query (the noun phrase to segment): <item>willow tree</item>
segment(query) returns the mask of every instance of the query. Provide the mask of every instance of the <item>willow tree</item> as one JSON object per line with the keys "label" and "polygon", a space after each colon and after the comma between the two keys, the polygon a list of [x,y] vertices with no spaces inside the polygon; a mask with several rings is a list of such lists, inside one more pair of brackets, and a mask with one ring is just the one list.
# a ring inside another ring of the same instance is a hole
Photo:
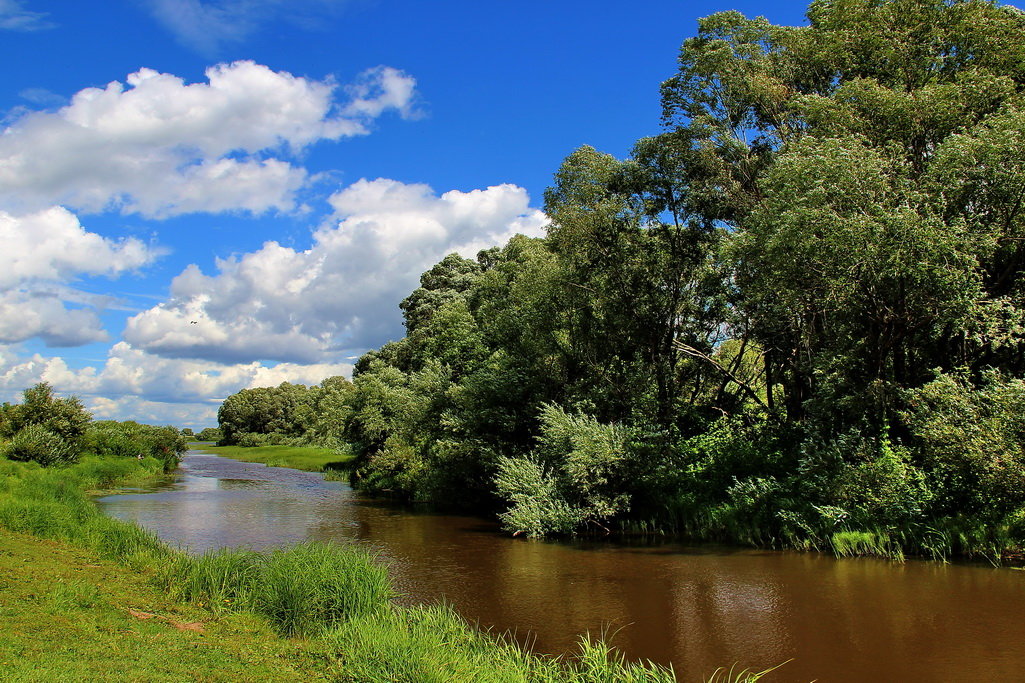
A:
{"label": "willow tree", "polygon": [[837,429],[854,419],[881,426],[891,419],[902,388],[922,386],[936,369],[999,367],[1022,371],[1021,325],[1025,159],[1022,87],[1025,76],[1025,15],[1015,8],[976,0],[833,0],[810,5],[807,27],[783,27],[728,11],[702,20],[698,35],[682,45],[678,74],[663,85],[664,120],[669,130],[660,141],[689,149],[703,172],[695,175],[689,191],[702,199],[707,214],[731,229],[730,255],[738,312],[746,327],[734,332],[754,338],[764,351],[770,394],[795,421],[814,413]]}

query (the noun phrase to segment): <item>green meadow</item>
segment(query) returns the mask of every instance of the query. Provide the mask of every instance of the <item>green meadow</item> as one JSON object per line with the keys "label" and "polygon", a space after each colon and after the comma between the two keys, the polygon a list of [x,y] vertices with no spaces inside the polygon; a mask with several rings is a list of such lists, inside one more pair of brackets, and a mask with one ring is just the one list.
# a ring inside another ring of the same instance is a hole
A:
{"label": "green meadow", "polygon": [[318,472],[345,469],[352,460],[351,456],[330,448],[289,446],[285,445],[270,445],[249,447],[233,446],[218,446],[192,442],[189,447],[220,456],[246,462],[261,463],[275,467],[285,467],[307,471]]}

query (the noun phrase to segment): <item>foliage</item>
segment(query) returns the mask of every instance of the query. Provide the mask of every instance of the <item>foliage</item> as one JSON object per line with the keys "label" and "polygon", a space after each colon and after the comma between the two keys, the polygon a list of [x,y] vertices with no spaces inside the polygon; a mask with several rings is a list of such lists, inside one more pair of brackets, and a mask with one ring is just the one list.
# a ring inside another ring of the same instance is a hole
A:
{"label": "foliage", "polygon": [[77,397],[60,398],[54,395],[52,387],[44,382],[24,390],[22,403],[13,405],[5,403],[0,409],[0,436],[10,437],[29,425],[38,425],[69,443],[74,444],[84,433],[91,417]]}
{"label": "foliage", "polygon": [[175,427],[169,426],[161,427],[141,424],[133,421],[97,421],[89,425],[81,441],[81,448],[86,453],[98,456],[107,456],[140,458],[151,457],[161,462],[165,471],[172,471],[179,463],[182,455],[188,448],[187,437]]}
{"label": "foliage", "polygon": [[21,461],[34,461],[44,466],[61,464],[74,461],[77,456],[74,446],[59,435],[40,424],[30,423],[18,430],[8,442],[3,446],[2,455],[12,460]]}
{"label": "foliage", "polygon": [[731,11],[705,17],[680,49],[677,73],[662,84],[663,131],[638,141],[626,160],[583,146],[564,159],[544,197],[549,232],[543,240],[517,236],[470,259],[451,254],[421,276],[421,285],[401,304],[407,335],[359,358],[351,385],[242,391],[222,406],[226,440],[253,432],[346,448],[354,456],[351,482],[366,491],[419,501],[452,502],[499,514],[508,529],[538,535],[640,525],[747,543],[842,549],[883,548],[886,554],[1011,551],[1025,544],[1025,438],[1020,413],[1025,367],[1025,108],[1025,13],[984,0],[837,0],[810,4],[807,25],[786,27]]}
{"label": "foliage", "polygon": [[8,439],[0,448],[0,453],[13,460],[25,461],[31,460],[47,466],[71,462],[77,459],[79,442],[92,418],[76,397],[59,398],[54,395],[52,387],[46,383],[40,383],[24,390],[22,403],[13,405],[5,403],[0,408],[0,436]]}
{"label": "foliage", "polygon": [[541,432],[536,453],[526,457],[500,458],[495,484],[499,496],[512,504],[508,511],[499,516],[508,530],[524,532],[531,536],[541,536],[551,533],[570,533],[589,523],[602,528],[603,523],[629,510],[630,495],[624,492],[629,482],[628,472],[630,457],[626,445],[628,434],[617,425],[604,425],[585,415],[569,415],[560,406],[544,405],[541,416]]}
{"label": "foliage", "polygon": [[1025,489],[1025,416],[1021,410],[1025,400],[1025,381],[991,370],[985,374],[980,386],[974,386],[963,377],[942,373],[932,381],[910,392],[905,417],[915,438],[918,457],[928,472],[929,483],[936,495],[936,512],[943,515],[964,514],[996,522],[1023,508],[1022,494]]}
{"label": "foliage", "polygon": [[224,437],[220,429],[213,427],[208,427],[203,429],[197,434],[195,436],[195,441],[210,442],[218,442]]}

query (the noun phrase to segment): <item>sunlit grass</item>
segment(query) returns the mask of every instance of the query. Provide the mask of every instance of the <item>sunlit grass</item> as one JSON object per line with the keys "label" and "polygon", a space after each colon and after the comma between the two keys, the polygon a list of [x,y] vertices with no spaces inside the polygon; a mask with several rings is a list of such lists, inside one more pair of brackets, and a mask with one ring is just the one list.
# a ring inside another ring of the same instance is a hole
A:
{"label": "sunlit grass", "polygon": [[194,444],[195,449],[216,455],[241,461],[265,464],[269,466],[284,467],[306,471],[321,472],[345,469],[352,460],[352,456],[329,448],[276,445],[250,447],[230,446],[218,446]]}
{"label": "sunlit grass", "polygon": [[833,550],[838,557],[875,556],[888,558],[900,561],[904,561],[904,554],[899,544],[893,543],[889,535],[881,531],[865,531],[844,530],[833,533],[830,539]]}

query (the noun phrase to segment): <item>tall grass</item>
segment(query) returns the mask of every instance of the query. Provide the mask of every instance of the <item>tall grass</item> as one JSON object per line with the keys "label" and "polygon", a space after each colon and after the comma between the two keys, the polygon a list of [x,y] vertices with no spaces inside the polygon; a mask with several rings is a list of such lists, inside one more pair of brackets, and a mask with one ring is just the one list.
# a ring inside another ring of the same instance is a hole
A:
{"label": "tall grass", "polygon": [[145,472],[159,471],[160,465],[155,460],[141,461],[122,459],[85,458],[81,463],[65,468],[41,468],[35,465],[0,461],[0,525],[11,530],[46,538],[66,540],[91,549],[105,557],[135,565],[151,560],[163,560],[174,553],[153,534],[135,525],[103,516],[86,495],[84,490],[109,487],[119,479]]}
{"label": "tall grass", "polygon": [[265,554],[233,549],[216,550],[196,557],[179,555],[162,576],[166,586],[181,599],[201,603],[215,611],[250,611],[266,617],[281,635],[311,636],[351,618],[376,612],[394,596],[385,569],[363,550],[350,546],[304,543]]}
{"label": "tall grass", "polygon": [[839,557],[872,556],[883,557],[903,562],[904,558],[904,553],[900,544],[894,541],[887,532],[879,530],[869,531],[842,530],[831,534],[830,541],[833,551]]}
{"label": "tall grass", "polygon": [[265,560],[263,575],[254,596],[254,610],[267,617],[285,634],[309,634],[322,627],[331,627],[349,618],[373,613],[393,597],[393,591],[385,569],[363,550],[352,547],[307,543],[272,552]]}
{"label": "tall grass", "polygon": [[394,608],[374,616],[349,621],[328,633],[326,639],[334,651],[334,669],[331,676],[340,681],[392,681],[398,683],[446,683],[453,681],[564,683],[604,682],[617,683],[662,683],[676,680],[673,669],[649,663],[630,663],[603,641],[587,637],[581,638],[576,655],[568,658],[545,657],[526,653],[512,641],[474,628],[447,606],[420,606],[406,609]]}
{"label": "tall grass", "polygon": [[261,558],[258,553],[237,549],[218,549],[194,557],[183,554],[178,555],[166,566],[161,574],[161,582],[178,598],[186,601],[199,603],[217,613],[244,609],[252,604],[252,596],[260,579]]}

